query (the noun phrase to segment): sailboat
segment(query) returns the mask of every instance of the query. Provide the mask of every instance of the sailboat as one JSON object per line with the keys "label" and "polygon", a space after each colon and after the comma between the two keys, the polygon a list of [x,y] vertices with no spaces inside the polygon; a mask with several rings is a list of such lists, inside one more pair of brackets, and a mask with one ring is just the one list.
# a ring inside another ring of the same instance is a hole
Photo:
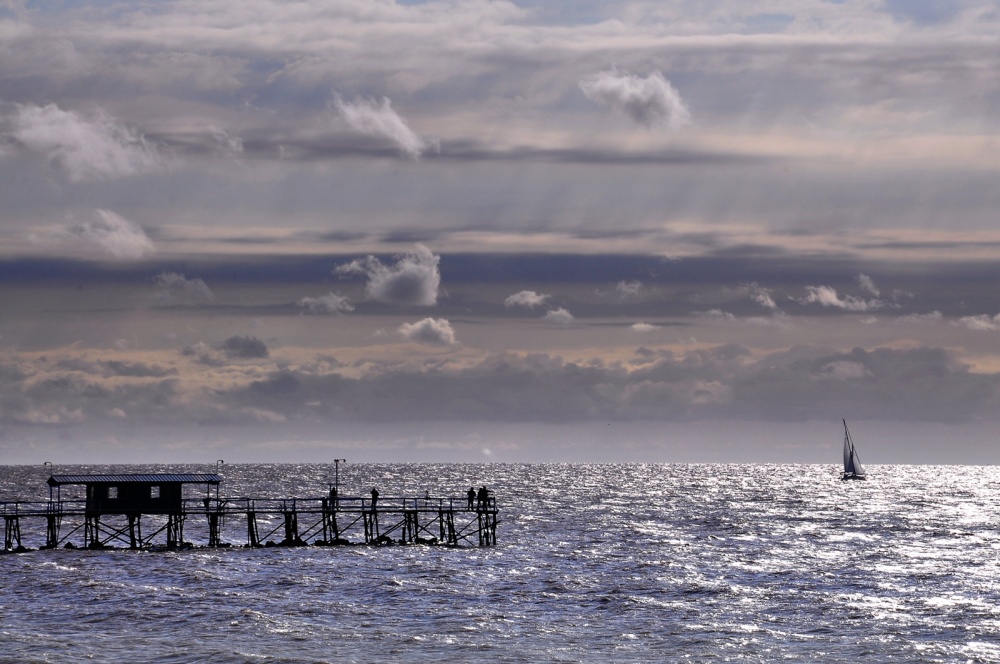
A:
{"label": "sailboat", "polygon": [[843,456],[844,470],[841,477],[842,480],[866,480],[865,472],[858,456],[851,436],[848,429],[845,418],[844,422],[844,439]]}

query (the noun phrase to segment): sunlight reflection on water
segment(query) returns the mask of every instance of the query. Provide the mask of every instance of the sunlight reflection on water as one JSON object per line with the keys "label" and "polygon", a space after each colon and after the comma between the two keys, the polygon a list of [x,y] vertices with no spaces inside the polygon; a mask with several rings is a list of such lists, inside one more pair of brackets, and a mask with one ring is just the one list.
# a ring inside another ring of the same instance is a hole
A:
{"label": "sunlight reflection on water", "polygon": [[[833,466],[717,465],[357,465],[340,473],[344,491],[359,494],[376,484],[393,495],[462,494],[468,486],[485,484],[495,491],[501,511],[497,548],[392,548],[204,549],[166,553],[46,551],[0,557],[7,610],[0,614],[0,640],[7,658],[49,661],[71,658],[173,660],[266,661],[484,660],[507,661],[661,661],[664,657],[769,662],[778,659],[849,662],[863,656],[883,661],[995,661],[1000,640],[1000,584],[996,583],[999,535],[993,519],[1000,495],[996,468],[874,466],[868,482],[840,482]],[[326,465],[226,465],[225,494],[288,496],[322,494],[332,470]],[[0,473],[0,499],[49,496],[42,468],[6,467]]]}

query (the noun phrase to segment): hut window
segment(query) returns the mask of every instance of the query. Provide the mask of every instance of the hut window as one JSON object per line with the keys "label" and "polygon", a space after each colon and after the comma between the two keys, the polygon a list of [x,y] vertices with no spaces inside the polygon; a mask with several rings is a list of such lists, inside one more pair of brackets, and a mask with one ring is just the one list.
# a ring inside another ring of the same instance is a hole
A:
{"label": "hut window", "polygon": [[107,498],[114,500],[118,498],[118,486],[109,486],[107,492]]}
{"label": "hut window", "polygon": [[160,485],[152,485],[150,488],[150,499],[160,499]]}

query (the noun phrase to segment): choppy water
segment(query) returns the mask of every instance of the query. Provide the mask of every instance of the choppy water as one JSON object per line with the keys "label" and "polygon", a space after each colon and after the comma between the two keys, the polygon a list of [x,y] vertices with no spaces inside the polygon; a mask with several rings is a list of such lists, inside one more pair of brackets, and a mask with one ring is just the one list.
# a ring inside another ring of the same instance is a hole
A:
{"label": "choppy water", "polygon": [[[1000,474],[994,467],[874,467],[867,482],[840,482],[834,466],[772,465],[352,465],[341,469],[342,492],[377,485],[392,494],[460,494],[472,483],[494,489],[502,515],[496,548],[374,547],[240,549],[157,552],[55,550],[0,556],[0,658],[4,661],[312,662],[439,661],[823,661],[994,662],[1000,660],[1000,531],[997,526]],[[226,466],[223,495],[306,495],[324,488],[332,466]],[[0,500],[47,495],[42,468],[0,467]],[[119,472],[162,471],[153,466],[116,468]],[[61,467],[58,472],[93,472],[97,468]]]}

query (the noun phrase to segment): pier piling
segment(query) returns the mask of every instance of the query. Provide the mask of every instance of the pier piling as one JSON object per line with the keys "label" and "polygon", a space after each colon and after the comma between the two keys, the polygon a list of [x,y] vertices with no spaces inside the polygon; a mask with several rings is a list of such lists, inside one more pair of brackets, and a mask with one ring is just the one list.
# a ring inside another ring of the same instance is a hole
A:
{"label": "pier piling", "polygon": [[23,550],[21,539],[20,522],[20,515],[5,515],[5,538],[4,551],[16,551]]}

